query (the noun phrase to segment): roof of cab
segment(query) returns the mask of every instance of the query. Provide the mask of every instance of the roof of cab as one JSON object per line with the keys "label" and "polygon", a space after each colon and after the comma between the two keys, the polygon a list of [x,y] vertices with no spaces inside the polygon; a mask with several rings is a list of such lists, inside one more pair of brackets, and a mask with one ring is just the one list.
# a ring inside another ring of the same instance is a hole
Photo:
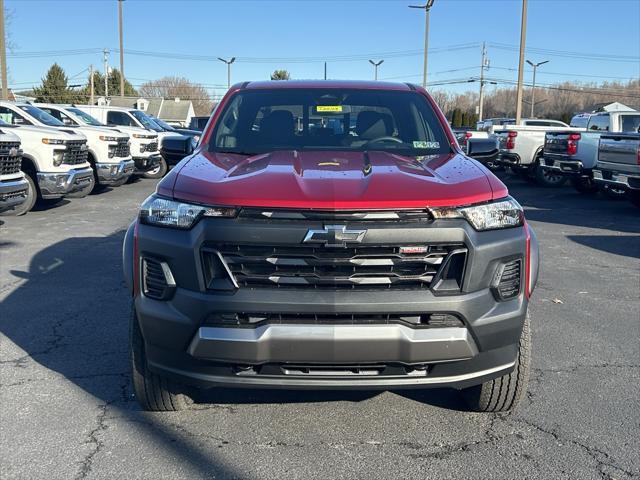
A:
{"label": "roof of cab", "polygon": [[239,89],[264,89],[299,88],[358,89],[395,90],[408,91],[416,88],[408,84],[378,81],[350,80],[288,80],[286,81],[260,81],[241,83],[234,86]]}

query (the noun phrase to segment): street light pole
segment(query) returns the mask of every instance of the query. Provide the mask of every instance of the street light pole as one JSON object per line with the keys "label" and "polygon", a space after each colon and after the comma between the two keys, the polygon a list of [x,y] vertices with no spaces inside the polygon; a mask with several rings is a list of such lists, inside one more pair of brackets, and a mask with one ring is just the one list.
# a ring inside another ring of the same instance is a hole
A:
{"label": "street light pole", "polygon": [[523,86],[524,61],[526,38],[527,16],[527,0],[522,0],[521,30],[521,32],[519,62],[517,88],[516,111],[516,125],[521,124],[522,114]]}
{"label": "street light pole", "polygon": [[231,65],[236,59],[236,57],[232,57],[230,60],[226,60],[220,57],[218,57],[218,59],[227,65],[227,87],[229,90],[231,81],[231,75],[230,71]]}
{"label": "street light pole", "polygon": [[105,48],[103,51],[104,73],[104,92],[105,102],[108,97],[108,82],[109,68],[108,64],[109,50]]}
{"label": "street light pole", "polygon": [[6,34],[5,29],[4,6],[4,0],[0,0],[0,68],[1,72],[0,73],[2,85],[2,99],[8,100],[8,77],[7,73],[6,50]]}
{"label": "street light pole", "polygon": [[535,100],[536,77],[536,71],[538,67],[549,62],[550,61],[545,61],[535,64],[528,60],[526,60],[527,63],[533,67],[533,83],[532,87],[531,106],[531,118],[534,118]]}
{"label": "street light pole", "polygon": [[120,96],[124,98],[124,84],[125,80],[124,73],[124,62],[123,39],[123,21],[122,4],[124,0],[118,0],[119,31],[119,37],[120,59]]}
{"label": "street light pole", "polygon": [[369,64],[370,62],[374,67],[374,80],[378,81],[378,68],[384,61],[385,60],[381,60],[377,62],[372,61],[374,60],[369,60]]}
{"label": "street light pole", "polygon": [[429,34],[430,12],[435,0],[427,0],[427,3],[423,5],[410,5],[409,8],[419,9],[423,9],[425,12],[425,26],[424,49],[423,81],[422,85],[425,89],[427,85],[428,61],[428,50]]}

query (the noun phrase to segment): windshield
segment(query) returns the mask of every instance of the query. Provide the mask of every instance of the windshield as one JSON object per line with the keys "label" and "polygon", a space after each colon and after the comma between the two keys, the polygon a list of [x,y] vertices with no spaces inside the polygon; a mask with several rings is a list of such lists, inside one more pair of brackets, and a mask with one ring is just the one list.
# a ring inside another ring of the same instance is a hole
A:
{"label": "windshield", "polygon": [[165,130],[168,131],[176,131],[176,129],[162,120],[155,117],[150,117],[153,121]]}
{"label": "windshield", "polygon": [[218,122],[209,144],[210,151],[254,154],[280,150],[329,150],[352,151],[377,150],[416,156],[451,152],[451,148],[440,122],[431,106],[421,93],[405,91],[334,89],[303,89],[246,90],[237,93],[227,105]]}
{"label": "windshield", "polygon": [[152,119],[143,112],[139,110],[131,110],[130,112],[145,128],[153,130],[158,132],[162,132],[163,128],[161,127]]}
{"label": "windshield", "polygon": [[88,125],[95,126],[106,126],[94,117],[79,109],[75,108],[68,108],[67,110],[72,113],[76,115],[82,122]]}
{"label": "windshield", "polygon": [[31,105],[21,105],[19,108],[27,113],[41,123],[48,126],[54,126],[56,127],[61,126],[65,126],[64,123],[52,116],[46,112],[38,108]]}

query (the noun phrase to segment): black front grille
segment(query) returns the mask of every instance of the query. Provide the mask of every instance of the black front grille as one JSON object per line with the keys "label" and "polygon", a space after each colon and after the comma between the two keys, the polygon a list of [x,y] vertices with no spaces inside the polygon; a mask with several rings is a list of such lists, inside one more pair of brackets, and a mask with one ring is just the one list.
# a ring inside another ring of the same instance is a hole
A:
{"label": "black front grille", "polygon": [[4,142],[0,144],[0,175],[6,175],[18,173],[21,168],[20,142]]}
{"label": "black front grille", "polygon": [[145,151],[152,152],[157,151],[158,149],[158,144],[157,142],[153,142],[148,144],[145,146]]}
{"label": "black front grille", "polygon": [[86,147],[86,141],[81,140],[79,141],[70,141],[65,143],[67,148],[64,152],[63,159],[63,163],[69,165],[78,165],[87,162],[88,156],[88,151]]}
{"label": "black front grille", "polygon": [[118,138],[118,142],[115,151],[115,156],[118,157],[129,157],[130,155],[130,147],[128,138],[124,137],[125,138]]}
{"label": "black front grille", "polygon": [[[219,251],[239,287],[301,288],[306,289],[320,288],[339,289],[428,289],[453,257],[462,256],[463,265],[466,248],[462,245],[430,245],[410,250],[408,246],[364,245],[341,248],[329,248],[318,246],[294,245],[282,246],[232,245],[214,245],[203,250],[205,265],[213,263],[207,261],[208,256],[216,256]],[[459,288],[462,284],[463,268],[445,269],[454,273],[461,278],[454,279]],[[209,285],[211,279],[205,279]]]}
{"label": "black front grille", "polygon": [[420,328],[431,328],[464,327],[463,321],[455,315],[443,313],[419,314],[343,314],[321,313],[314,314],[304,313],[216,313],[209,316],[205,321],[205,325],[211,326],[240,327],[254,327],[267,324],[299,324],[322,325],[363,325],[400,324]]}

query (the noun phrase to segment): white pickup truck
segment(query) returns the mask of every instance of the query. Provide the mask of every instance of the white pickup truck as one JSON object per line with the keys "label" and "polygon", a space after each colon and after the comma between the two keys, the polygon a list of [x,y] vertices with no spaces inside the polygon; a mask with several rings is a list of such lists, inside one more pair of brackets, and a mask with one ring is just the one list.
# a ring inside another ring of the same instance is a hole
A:
{"label": "white pickup truck", "polygon": [[[615,111],[594,114],[590,116],[585,129],[576,128],[565,131],[559,131],[547,132],[545,139],[543,168],[550,172],[570,179],[574,187],[581,193],[595,193],[599,189],[593,178],[593,169],[596,165],[598,157],[598,150],[600,139],[603,134],[618,133],[638,133],[640,126],[640,112],[634,111]],[[625,191],[608,186],[606,192],[614,195],[623,195]]]}
{"label": "white pickup truck", "polygon": [[17,208],[26,203],[28,199],[34,201],[35,192],[30,188],[24,174],[21,170],[22,152],[20,149],[20,138],[11,132],[11,128],[0,122],[0,214],[14,214]]}
{"label": "white pickup truck", "polygon": [[549,131],[566,131],[572,129],[567,124],[554,120],[532,119],[521,125],[507,125],[493,131],[499,142],[500,154],[498,163],[510,169],[525,179],[530,180],[534,179],[543,186],[560,186],[567,180],[562,176],[540,168],[543,156],[543,150],[545,139],[545,133]]}
{"label": "white pickup truck", "polygon": [[[33,105],[56,119],[58,124],[64,128],[71,128],[75,131],[79,131],[87,137],[87,143],[89,152],[88,157],[89,162],[94,170],[94,178],[96,185],[117,187],[125,183],[134,172],[135,166],[131,156],[129,135],[103,126],[90,126],[81,121],[75,113],[68,110],[63,106],[54,104],[37,103]],[[49,119],[41,115],[36,119],[41,119],[41,121],[51,123]]]}
{"label": "white pickup truck", "polygon": [[[116,126],[119,130],[123,127],[134,127],[147,130],[157,136],[156,150],[162,147],[163,140],[168,137],[183,137],[175,133],[167,132],[153,121],[147,114],[140,110],[133,108],[109,106],[94,106],[78,105],[79,108],[95,117],[100,121],[110,126]],[[147,171],[144,175],[145,178],[162,178],[168,170],[167,163],[158,152],[158,164],[152,169]]]}
{"label": "white pickup truck", "polygon": [[22,154],[21,169],[25,174],[31,190],[37,193],[32,202],[28,201],[11,211],[17,215],[27,213],[34,205],[37,198],[46,200],[57,199],[77,193],[84,195],[91,191],[94,185],[93,172],[88,161],[88,151],[85,135],[57,128],[30,125],[22,116],[15,115],[12,109],[0,105],[0,120],[4,120],[8,125],[1,126],[4,131],[9,130],[20,139]]}

